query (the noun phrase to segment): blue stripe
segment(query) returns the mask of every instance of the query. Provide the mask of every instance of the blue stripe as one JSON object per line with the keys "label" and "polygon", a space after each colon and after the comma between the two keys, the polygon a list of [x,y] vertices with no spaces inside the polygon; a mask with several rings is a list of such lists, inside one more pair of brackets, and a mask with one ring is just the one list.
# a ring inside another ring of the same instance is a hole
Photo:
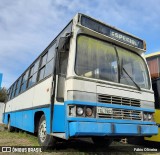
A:
{"label": "blue stripe", "polygon": [[120,105],[107,103],[93,102],[88,102],[73,100],[69,100],[64,102],[67,104],[71,104],[80,105],[86,105],[95,106],[99,106],[111,108],[124,109],[131,110],[144,111],[149,112],[153,112],[156,110],[150,109],[137,107],[131,106]]}
{"label": "blue stripe", "polygon": [[8,115],[10,115],[11,122],[11,126],[19,128],[24,130],[30,132],[34,133],[34,119],[35,113],[40,111],[44,112],[44,113],[46,120],[47,128],[46,126],[48,135],[50,132],[50,107],[46,108],[40,108],[32,110],[24,110],[12,112],[7,112],[3,114],[4,120],[3,118],[4,124],[8,124]]}

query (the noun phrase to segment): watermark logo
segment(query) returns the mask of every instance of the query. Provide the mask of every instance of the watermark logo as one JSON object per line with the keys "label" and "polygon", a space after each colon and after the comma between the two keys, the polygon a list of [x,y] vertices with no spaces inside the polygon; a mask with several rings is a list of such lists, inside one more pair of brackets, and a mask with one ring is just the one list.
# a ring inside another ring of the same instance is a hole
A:
{"label": "watermark logo", "polygon": [[12,152],[12,148],[10,147],[2,147],[2,152]]}
{"label": "watermark logo", "polygon": [[14,153],[12,152],[17,153],[26,153],[30,152],[35,153],[41,153],[42,152],[42,148],[40,147],[20,147],[14,146],[16,147],[12,146],[13,147],[7,146],[3,146],[1,147],[0,148],[0,152],[9,153],[9,152],[12,153],[10,152]]}

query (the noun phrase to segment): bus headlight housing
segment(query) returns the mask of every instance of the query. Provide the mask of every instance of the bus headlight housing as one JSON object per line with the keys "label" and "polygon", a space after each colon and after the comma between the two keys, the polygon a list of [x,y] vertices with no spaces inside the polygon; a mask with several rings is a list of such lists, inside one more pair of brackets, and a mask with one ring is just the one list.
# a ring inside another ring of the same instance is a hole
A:
{"label": "bus headlight housing", "polygon": [[96,115],[95,111],[95,107],[94,106],[80,105],[68,105],[68,115],[71,117],[90,117],[94,118]]}
{"label": "bus headlight housing", "polygon": [[145,121],[149,120],[147,118],[147,114],[144,113],[143,116],[143,120]]}
{"label": "bus headlight housing", "polygon": [[154,121],[153,113],[146,113],[144,112],[143,116],[143,120],[146,121]]}

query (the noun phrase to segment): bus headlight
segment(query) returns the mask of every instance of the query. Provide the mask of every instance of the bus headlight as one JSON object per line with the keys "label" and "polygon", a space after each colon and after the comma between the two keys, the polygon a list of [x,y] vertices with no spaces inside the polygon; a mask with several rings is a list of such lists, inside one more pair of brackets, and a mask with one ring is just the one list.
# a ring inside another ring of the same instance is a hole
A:
{"label": "bus headlight", "polygon": [[77,115],[82,116],[84,112],[83,108],[81,107],[77,107],[76,110]]}
{"label": "bus headlight", "polygon": [[148,114],[148,120],[152,120],[152,115],[150,114]]}
{"label": "bus headlight", "polygon": [[143,116],[143,120],[146,121],[154,121],[153,114],[154,113],[144,113]]}
{"label": "bus headlight", "polygon": [[86,110],[86,115],[90,117],[91,115],[92,117],[93,112],[91,108],[89,107],[87,107]]}
{"label": "bus headlight", "polygon": [[147,116],[148,115],[144,113],[143,116],[143,120],[146,121],[148,120]]}

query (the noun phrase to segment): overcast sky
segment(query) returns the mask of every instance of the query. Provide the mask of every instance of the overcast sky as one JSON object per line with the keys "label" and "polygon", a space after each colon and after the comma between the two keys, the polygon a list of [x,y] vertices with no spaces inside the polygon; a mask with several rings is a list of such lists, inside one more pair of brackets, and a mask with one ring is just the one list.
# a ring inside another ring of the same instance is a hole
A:
{"label": "overcast sky", "polygon": [[128,32],[143,39],[147,41],[147,54],[153,52],[160,51],[160,16],[159,18],[160,10],[160,0],[0,0],[0,70],[3,74],[3,79],[2,86],[9,87],[21,74],[31,63],[45,48],[64,27],[72,18],[77,12],[83,13],[98,19],[104,22]]}

